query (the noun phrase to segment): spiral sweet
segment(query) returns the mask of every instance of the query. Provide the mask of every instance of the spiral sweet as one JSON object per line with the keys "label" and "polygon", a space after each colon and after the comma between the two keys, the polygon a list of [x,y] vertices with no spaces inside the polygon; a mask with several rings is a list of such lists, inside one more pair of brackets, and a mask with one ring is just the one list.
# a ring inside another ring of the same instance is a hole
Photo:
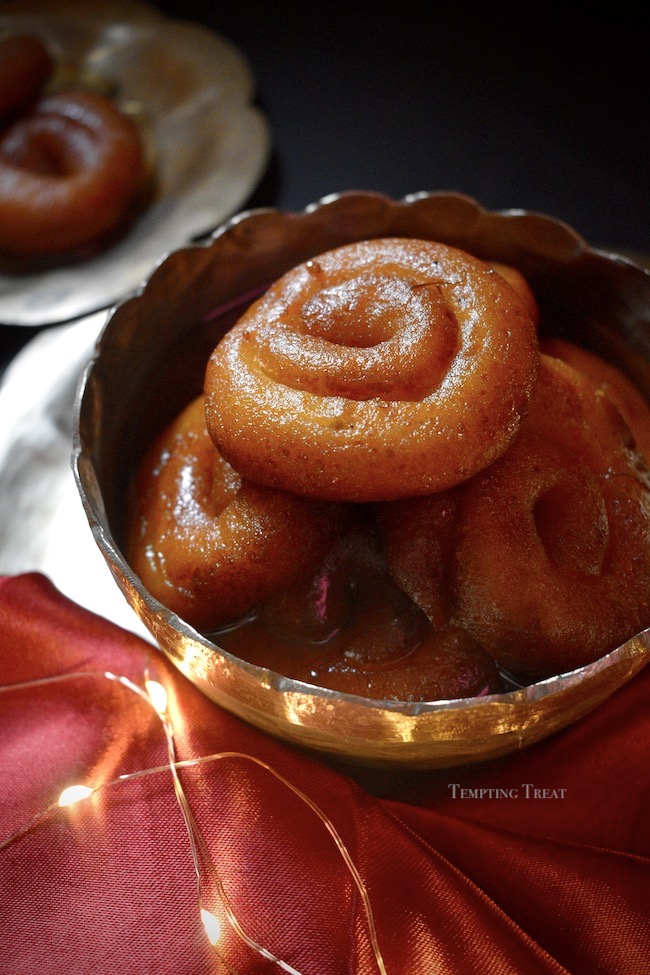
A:
{"label": "spiral sweet", "polygon": [[499,262],[488,262],[489,266],[495,271],[502,276],[518,295],[524,304],[530,317],[536,326],[539,326],[541,316],[539,306],[534,293],[530,286],[526,277],[518,269],[513,266]]}
{"label": "spiral sweet", "polygon": [[506,669],[529,678],[564,672],[593,661],[650,624],[650,474],[635,449],[633,438],[621,415],[596,384],[559,359],[542,354],[538,381],[529,412],[514,443],[498,461],[459,489],[451,586],[454,596],[453,619],[469,631]]}
{"label": "spiral sweet", "polygon": [[206,430],[204,402],[202,395],[191,402],[155,442],[140,464],[133,488],[127,543],[129,562],[151,594],[197,629],[207,633],[253,610],[259,602],[317,565],[343,524],[345,507],[315,502],[281,491],[269,489],[243,480],[217,452]]}
{"label": "spiral sweet", "polygon": [[375,509],[389,570],[393,579],[436,627],[445,626],[450,620],[451,606],[448,584],[448,567],[454,551],[458,489],[453,488],[427,496],[377,503]]}
{"label": "spiral sweet", "polygon": [[356,506],[347,531],[338,538],[317,572],[269,598],[255,619],[246,620],[240,628],[218,634],[218,642],[251,662],[298,680],[346,693],[382,700],[420,701],[463,698],[497,690],[502,686],[495,662],[465,629],[444,623],[436,627],[392,578],[383,553],[380,538],[363,506]]}
{"label": "spiral sweet", "polygon": [[54,72],[54,62],[46,46],[38,37],[27,34],[13,34],[0,38],[0,120],[29,106],[40,94]]}
{"label": "spiral sweet", "polygon": [[447,488],[485,468],[506,450],[516,434],[528,406],[538,364],[536,324],[520,295],[493,268],[460,250],[432,241],[389,238],[352,243],[320,255],[287,272],[258,299],[219,343],[210,360],[205,376],[206,414],[211,437],[223,456],[247,478],[274,487],[336,501],[368,501],[422,495]]}
{"label": "spiral sweet", "polygon": [[650,465],[650,405],[641,392],[621,370],[601,357],[567,340],[553,337],[540,340],[540,350],[567,363],[591,379],[602,393],[609,398],[619,411],[628,425],[634,437],[638,450]]}
{"label": "spiral sweet", "polygon": [[90,91],[69,91],[44,96],[8,124],[0,134],[0,251],[5,257],[30,258],[75,253],[102,247],[132,219],[147,181],[147,168],[142,141],[137,126],[106,97]]}

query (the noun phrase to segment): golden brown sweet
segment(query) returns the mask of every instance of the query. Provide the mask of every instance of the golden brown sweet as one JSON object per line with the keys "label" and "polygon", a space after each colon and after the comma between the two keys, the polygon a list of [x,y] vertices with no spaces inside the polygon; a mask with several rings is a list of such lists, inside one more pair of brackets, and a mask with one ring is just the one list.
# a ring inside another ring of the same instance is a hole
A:
{"label": "golden brown sweet", "polygon": [[454,596],[453,619],[472,633],[506,669],[527,677],[545,676],[570,670],[595,660],[650,624],[650,474],[633,447],[631,433],[616,408],[592,381],[559,359],[541,355],[539,376],[529,413],[516,440],[500,460],[459,489],[451,586]]}
{"label": "golden brown sweet", "polygon": [[208,632],[247,613],[268,596],[318,564],[340,528],[346,511],[342,506],[316,502],[244,481],[218,454],[206,430],[203,396],[196,398],[158,438],[141,463],[135,483],[128,532],[128,556],[131,565],[154,596],[196,628]]}
{"label": "golden brown sweet", "polygon": [[285,274],[258,299],[219,343],[208,364],[205,381],[207,421],[210,433],[220,452],[248,479],[308,496],[343,501],[370,501],[421,495],[449,487],[485,468],[506,450],[526,412],[536,374],[538,355],[536,325],[525,303],[501,275],[481,261],[457,249],[432,241],[386,238],[345,245],[306,262]]}
{"label": "golden brown sweet", "polygon": [[488,262],[489,266],[504,278],[517,293],[526,307],[529,315],[537,327],[540,321],[540,309],[536,298],[526,278],[518,269],[513,266],[499,262]]}
{"label": "golden brown sweet", "polygon": [[540,341],[540,349],[546,354],[560,359],[588,377],[597,385],[598,389],[612,401],[627,423],[635,439],[637,448],[650,464],[650,406],[637,387],[615,366],[601,357],[564,339],[556,338],[546,338]]}
{"label": "golden brown sweet", "polygon": [[454,552],[458,493],[456,488],[421,497],[378,503],[375,510],[389,569],[393,579],[437,627],[447,624],[450,618],[451,604],[448,586],[448,569]]}
{"label": "golden brown sweet", "polygon": [[381,535],[373,524],[372,513],[359,504],[345,534],[338,538],[317,572],[266,600],[255,617],[217,636],[220,645],[247,660],[297,680],[343,692],[381,700],[422,701],[470,697],[499,690],[503,685],[494,661],[463,628],[442,622],[436,627],[392,578],[384,556]]}
{"label": "golden brown sweet", "polygon": [[0,38],[0,120],[30,105],[41,92],[53,73],[54,62],[45,44],[36,36],[25,34],[13,34]]}
{"label": "golden brown sweet", "polygon": [[43,96],[24,114],[14,119],[0,134],[0,253],[8,257],[30,258],[81,252],[103,246],[132,219],[147,180],[147,165],[138,128],[106,97],[90,91],[70,91]]}
{"label": "golden brown sweet", "polygon": [[[308,261],[286,274],[249,308],[216,347],[205,372],[205,391],[149,454],[139,476],[132,563],[154,595],[203,631],[215,630],[215,642],[243,659],[310,684],[377,699],[414,701],[452,699],[502,690],[512,675],[523,683],[589,664],[650,624],[650,472],[643,456],[650,426],[648,405],[626,377],[601,359],[562,340],[537,337],[541,309],[522,272],[433,242],[390,238],[347,245]],[[252,510],[266,513],[259,532],[248,533]]]}

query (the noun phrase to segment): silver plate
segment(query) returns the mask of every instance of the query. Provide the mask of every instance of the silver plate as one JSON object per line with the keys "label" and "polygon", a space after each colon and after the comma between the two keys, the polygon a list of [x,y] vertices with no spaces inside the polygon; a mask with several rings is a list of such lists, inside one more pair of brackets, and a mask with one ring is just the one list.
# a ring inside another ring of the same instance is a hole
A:
{"label": "silver plate", "polygon": [[60,71],[110,83],[122,108],[140,119],[156,171],[156,197],[122,240],[102,254],[87,261],[35,274],[0,275],[0,323],[11,325],[40,326],[65,322],[109,307],[138,287],[167,252],[209,233],[243,204],[261,177],[268,160],[270,139],[266,117],[253,105],[254,80],[246,59],[230,41],[194,24],[165,17],[146,3],[114,0],[21,0],[20,4],[0,1],[0,32],[27,31],[43,38],[55,55]]}
{"label": "silver plate", "polygon": [[63,593],[83,606],[150,640],[148,632],[124,600],[92,538],[74,480],[70,462],[74,397],[78,381],[85,365],[92,354],[96,337],[105,320],[105,312],[100,312],[72,324],[56,326],[34,337],[10,365],[0,386],[0,574],[8,575],[37,570],[46,574]]}

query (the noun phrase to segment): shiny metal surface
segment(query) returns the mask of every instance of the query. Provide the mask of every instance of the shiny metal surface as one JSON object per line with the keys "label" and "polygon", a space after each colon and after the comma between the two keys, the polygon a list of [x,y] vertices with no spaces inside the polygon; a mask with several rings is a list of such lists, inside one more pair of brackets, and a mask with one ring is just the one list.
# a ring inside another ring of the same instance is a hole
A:
{"label": "shiny metal surface", "polygon": [[193,23],[168,19],[147,3],[104,0],[87,4],[80,0],[21,0],[21,4],[0,1],[0,32],[25,31],[41,36],[57,58],[59,83],[68,82],[108,88],[118,104],[140,124],[154,174],[154,197],[125,236],[106,252],[82,262],[36,273],[0,274],[0,324],[38,326],[64,322],[109,307],[138,287],[165,253],[209,232],[242,206],[263,173],[268,160],[270,139],[267,120],[254,104],[254,79],[245,57],[226,39]]}
{"label": "shiny metal surface", "polygon": [[650,631],[646,631],[590,666],[509,693],[459,701],[412,704],[371,701],[315,688],[250,665],[225,652],[152,599],[123,558],[120,549],[125,486],[147,440],[201,387],[206,360],[229,321],[227,308],[259,289],[295,264],[326,249],[358,239],[387,235],[424,236],[459,246],[480,256],[513,264],[527,276],[547,314],[570,337],[615,361],[650,396],[650,272],[624,257],[594,251],[571,228],[547,216],[517,211],[489,212],[467,195],[444,193],[418,194],[398,202],[378,194],[353,192],[323,199],[299,214],[267,210],[240,214],[221,227],[209,244],[183,248],[166,258],[139,293],[113,312],[79,390],[75,418],[73,470],[94,538],[123,594],[163,650],[186,675],[219,704],[274,735],[345,760],[378,766],[443,767],[491,758],[525,747],[581,718],[640,670],[650,660]]}
{"label": "shiny metal surface", "polygon": [[38,332],[12,362],[0,384],[0,573],[8,575],[36,571],[46,574],[60,591],[80,605],[144,637],[149,634],[119,592],[89,530],[70,466],[70,449],[74,398],[79,379],[92,353],[97,336],[106,319],[106,312],[99,312],[73,323],[57,326]]}

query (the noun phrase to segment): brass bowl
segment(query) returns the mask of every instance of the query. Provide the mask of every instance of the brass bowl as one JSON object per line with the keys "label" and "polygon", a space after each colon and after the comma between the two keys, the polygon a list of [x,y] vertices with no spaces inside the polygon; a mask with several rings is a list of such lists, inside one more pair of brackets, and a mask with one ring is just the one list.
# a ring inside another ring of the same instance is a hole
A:
{"label": "brass bowl", "polygon": [[294,265],[328,249],[358,239],[392,235],[428,238],[458,246],[480,257],[513,264],[526,275],[541,304],[544,318],[560,326],[565,336],[608,358],[630,375],[646,395],[650,395],[650,271],[622,256],[595,251],[566,224],[544,215],[516,210],[490,213],[472,198],[456,193],[419,193],[398,201],[376,193],[352,192],[327,197],[297,214],[264,209],[240,214],[222,226],[208,244],[184,247],[165,258],[138,293],[118,306],[108,321],[80,385],[76,404],[73,463],[76,481],[94,537],[123,594],[163,650],[194,684],[221,706],[270,734],[346,762],[388,767],[427,768],[453,766],[497,757],[531,744],[578,720],[605,700],[649,661],[650,629],[587,667],[508,692],[470,699],[421,703],[381,702],[318,688],[252,665],[224,651],[151,597],[122,555],[126,486],[147,443],[202,386],[205,365],[213,348],[248,299]]}

